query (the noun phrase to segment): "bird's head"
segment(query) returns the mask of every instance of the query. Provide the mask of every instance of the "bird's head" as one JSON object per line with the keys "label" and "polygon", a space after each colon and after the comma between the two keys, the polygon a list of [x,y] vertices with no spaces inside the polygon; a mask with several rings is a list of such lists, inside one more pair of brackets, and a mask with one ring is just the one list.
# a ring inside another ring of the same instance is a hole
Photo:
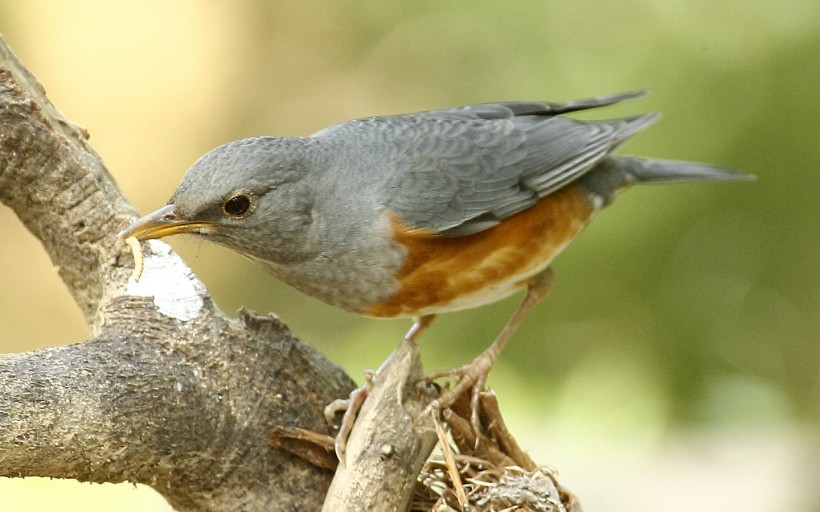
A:
{"label": "bird's head", "polygon": [[284,263],[305,257],[305,233],[312,221],[313,191],[304,178],[310,174],[303,139],[268,137],[259,137],[237,141],[220,146],[201,157],[188,171],[167,205],[137,220],[119,234],[120,238],[135,237],[141,241],[160,238],[174,234],[193,233],[254,258],[274,263]]}

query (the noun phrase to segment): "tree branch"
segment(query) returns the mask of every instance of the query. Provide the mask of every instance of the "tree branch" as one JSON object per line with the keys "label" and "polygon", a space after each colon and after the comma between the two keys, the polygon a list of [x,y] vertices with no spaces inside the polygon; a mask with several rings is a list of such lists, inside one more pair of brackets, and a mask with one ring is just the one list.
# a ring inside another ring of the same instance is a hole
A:
{"label": "tree branch", "polygon": [[413,497],[417,477],[436,442],[436,436],[431,420],[422,416],[426,405],[438,395],[418,385],[422,377],[419,350],[416,343],[405,340],[382,367],[373,382],[368,399],[363,405],[349,439],[344,464],[338,468],[323,508],[327,512],[343,510],[407,510]]}
{"label": "tree branch", "polygon": [[[322,405],[349,386],[348,380],[307,346],[290,336],[276,319],[260,319],[244,314],[241,322],[223,323],[216,315],[189,328],[159,328],[153,332],[172,332],[155,338],[152,333],[98,337],[90,342],[4,357],[0,362],[0,381],[5,399],[0,405],[0,474],[7,476],[47,476],[97,482],[133,482],[151,485],[179,510],[270,510],[319,509],[332,475],[267,444],[273,425],[294,425],[313,430],[323,429]],[[204,340],[217,333],[221,342],[207,346],[192,344],[187,337],[198,334]],[[125,308],[144,307],[135,302],[122,301]],[[271,371],[254,371],[261,364],[271,364]]]}
{"label": "tree branch", "polygon": [[91,481],[148,483],[179,510],[302,510],[319,509],[332,474],[269,445],[268,439],[275,426],[296,426],[315,431],[329,431],[322,413],[325,404],[350,392],[352,381],[337,367],[297,339],[275,318],[258,318],[243,312],[239,321],[229,319],[217,309],[189,269],[161,242],[146,243],[146,272],[139,284],[128,280],[132,265],[131,255],[114,234],[134,216],[81,130],[64,119],[45,97],[43,89],[0,40],[0,201],[12,208],[29,230],[40,240],[84,314],[95,338],[85,343],[0,357],[0,476],[47,476]]}
{"label": "tree branch", "polygon": [[87,134],[65,119],[46,98],[42,87],[11,51],[4,41],[0,40],[0,175],[0,201],[12,208],[28,229],[40,240],[94,332],[98,326],[97,307],[105,302],[103,296],[121,293],[123,270],[116,262],[126,261],[124,248],[113,241],[112,233],[135,213],[122,197],[100,159],[88,144]]}

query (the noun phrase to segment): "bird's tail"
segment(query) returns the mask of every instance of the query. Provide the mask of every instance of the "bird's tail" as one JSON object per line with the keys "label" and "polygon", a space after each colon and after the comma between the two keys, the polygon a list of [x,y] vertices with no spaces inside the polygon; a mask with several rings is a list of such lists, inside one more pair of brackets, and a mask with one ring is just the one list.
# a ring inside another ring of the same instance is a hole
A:
{"label": "bird's tail", "polygon": [[682,161],[649,159],[637,157],[617,157],[611,157],[625,174],[627,181],[644,183],[659,182],[714,180],[747,180],[754,179],[753,175],[701,163]]}
{"label": "bird's tail", "polygon": [[588,192],[601,198],[605,205],[609,203],[617,192],[635,183],[662,183],[696,181],[733,180],[748,180],[755,179],[754,175],[744,173],[701,163],[681,161],[652,159],[636,157],[609,156],[592,170],[581,178],[579,182]]}

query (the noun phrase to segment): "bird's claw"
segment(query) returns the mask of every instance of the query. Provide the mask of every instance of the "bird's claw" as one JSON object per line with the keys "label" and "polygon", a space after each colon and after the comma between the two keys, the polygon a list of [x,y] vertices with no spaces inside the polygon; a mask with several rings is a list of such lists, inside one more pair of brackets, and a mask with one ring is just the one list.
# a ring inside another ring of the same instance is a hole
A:
{"label": "bird's claw", "polygon": [[493,364],[492,359],[481,354],[470,363],[447,371],[430,375],[424,378],[431,381],[441,378],[458,378],[457,383],[453,387],[444,389],[441,395],[426,407],[423,414],[437,414],[450,407],[466,392],[470,391],[471,424],[476,434],[480,434],[482,430],[479,416],[480,404],[480,396],[485,387],[486,381]]}
{"label": "bird's claw", "polygon": [[352,391],[347,399],[339,399],[335,400],[326,406],[324,410],[324,414],[328,423],[332,423],[337,413],[344,411],[334,443],[334,449],[340,464],[344,465],[345,455],[348,439],[358,414],[372,387],[378,373],[371,370],[364,371],[365,381],[362,385]]}

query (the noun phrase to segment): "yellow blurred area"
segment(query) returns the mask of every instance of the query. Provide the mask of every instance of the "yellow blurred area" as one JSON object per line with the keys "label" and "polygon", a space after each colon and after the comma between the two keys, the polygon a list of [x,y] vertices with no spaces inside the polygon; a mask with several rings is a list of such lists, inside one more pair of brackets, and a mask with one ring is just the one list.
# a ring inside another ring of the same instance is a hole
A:
{"label": "yellow blurred area", "polygon": [[[680,2],[637,0],[393,2],[271,1],[206,2],[202,1],[0,0],[0,32],[69,119],[88,128],[93,143],[128,199],[143,214],[165,203],[190,163],[217,144],[253,135],[304,135],[349,118],[500,100],[561,100],[642,88],[653,90],[651,97],[587,115],[612,116],[658,110],[665,118],[626,146],[623,153],[711,162],[757,174],[757,182],[649,187],[624,193],[554,264],[558,280],[552,294],[517,333],[491,378],[512,431],[539,462],[556,466],[587,510],[820,510],[817,421],[820,417],[820,211],[819,146],[820,14],[816,0],[687,0]],[[230,252],[190,238],[169,240],[203,280],[223,310],[275,311],[302,337],[358,377],[365,368],[376,368],[395,346],[409,323],[356,318],[292,291]],[[85,340],[89,336],[80,315],[40,247],[8,209],[0,209],[0,352],[16,352]],[[29,479],[0,481],[0,510],[19,512],[54,510],[160,511],[169,509],[151,489]],[[516,306],[517,299],[439,319],[423,339],[426,368],[434,371],[465,362],[484,347]]]}
{"label": "yellow blurred area", "polygon": [[113,511],[120,512],[172,512],[173,510],[161,496],[148,487],[123,484],[81,484],[74,481],[40,478],[14,479],[0,479],[0,509],[6,512],[54,511],[69,512]]}

